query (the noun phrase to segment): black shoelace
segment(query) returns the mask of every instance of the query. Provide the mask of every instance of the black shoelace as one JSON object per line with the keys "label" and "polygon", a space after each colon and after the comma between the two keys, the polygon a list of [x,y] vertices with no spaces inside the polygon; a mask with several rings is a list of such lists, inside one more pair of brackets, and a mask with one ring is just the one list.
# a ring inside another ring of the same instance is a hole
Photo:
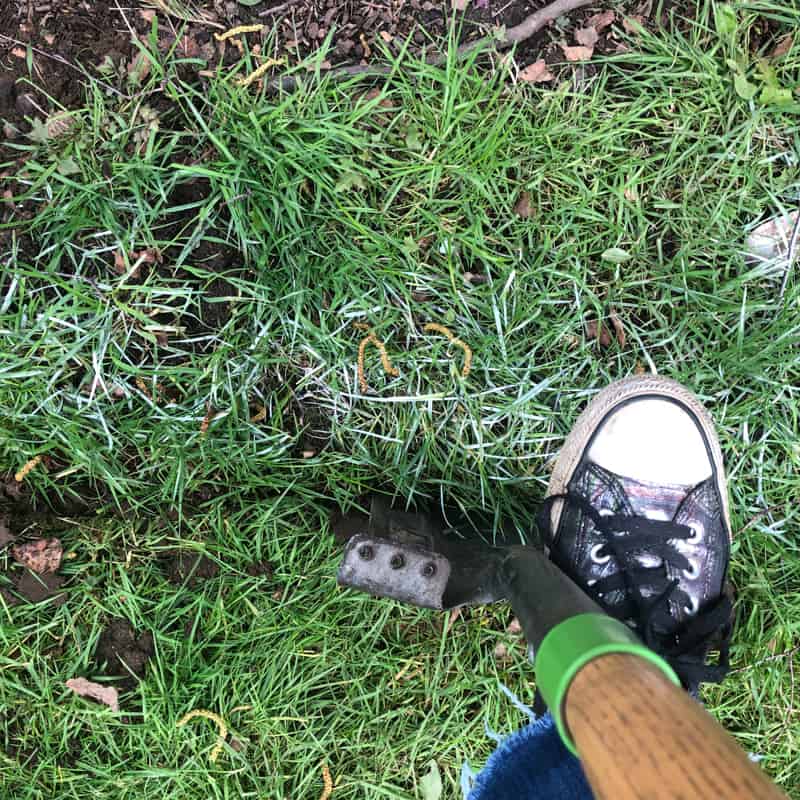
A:
{"label": "black shoelace", "polygon": [[[606,541],[595,551],[596,558],[614,558],[619,570],[593,583],[573,575],[567,564],[561,562],[556,553],[551,553],[552,560],[606,611],[615,618],[632,621],[638,634],[647,646],[667,660],[688,690],[694,694],[701,682],[721,682],[728,670],[733,607],[731,600],[725,592],[713,602],[689,614],[684,622],[678,625],[670,610],[670,601],[688,606],[688,596],[680,589],[678,579],[668,579],[667,564],[679,570],[690,570],[691,563],[669,540],[690,539],[694,533],[690,527],[671,521],[652,520],[642,517],[615,514],[603,516],[583,496],[570,492],[547,497],[539,513],[538,526],[543,533],[549,530],[552,505],[559,500],[575,505],[589,517]],[[655,566],[643,566],[639,560],[643,553],[661,561]],[[712,644],[720,650],[717,664],[706,663]],[[642,590],[647,586],[650,596],[644,596]],[[622,599],[610,602],[609,596]]]}

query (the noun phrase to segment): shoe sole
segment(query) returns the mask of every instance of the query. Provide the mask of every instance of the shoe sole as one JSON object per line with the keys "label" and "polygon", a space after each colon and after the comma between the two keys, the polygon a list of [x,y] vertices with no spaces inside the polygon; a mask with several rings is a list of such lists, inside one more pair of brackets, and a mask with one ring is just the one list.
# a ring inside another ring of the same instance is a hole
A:
{"label": "shoe sole", "polygon": [[[566,493],[568,484],[591,440],[600,425],[615,408],[636,398],[666,398],[676,403],[689,412],[702,434],[713,466],[713,474],[720,498],[724,521],[729,539],[732,539],[727,485],[721,449],[712,420],[707,411],[694,394],[676,381],[658,376],[649,375],[624,378],[609,385],[598,393],[579,417],[561,448],[548,485],[547,496]],[[551,511],[551,529],[557,537],[564,502],[555,501]]]}

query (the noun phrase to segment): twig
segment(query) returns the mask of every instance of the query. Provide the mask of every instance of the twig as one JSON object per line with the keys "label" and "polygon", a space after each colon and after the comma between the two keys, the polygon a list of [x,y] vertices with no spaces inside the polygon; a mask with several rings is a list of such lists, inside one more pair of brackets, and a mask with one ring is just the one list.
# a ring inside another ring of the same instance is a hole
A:
{"label": "twig", "polygon": [[[595,0],[557,0],[530,15],[517,25],[507,29],[504,37],[500,39],[489,36],[459,46],[455,54],[456,60],[461,60],[474,52],[483,48],[498,50],[506,49],[531,37],[550,22],[567,13],[595,2]],[[387,75],[393,71],[394,67],[387,65],[354,65],[333,70],[327,73],[335,79],[339,79],[359,75]],[[290,90],[296,87],[298,80],[294,75],[284,75],[274,79],[266,85],[270,91]],[[439,66],[447,60],[446,54],[426,59],[426,63],[432,66]]]}
{"label": "twig", "polygon": [[271,8],[263,11],[258,14],[259,17],[264,17],[279,13],[284,10],[298,2],[298,0],[288,0],[288,2],[285,2]]}
{"label": "twig", "polygon": [[800,644],[788,650],[778,654],[775,654],[747,665],[743,667],[733,670],[728,673],[730,675],[734,675],[759,666],[763,664],[789,657],[800,651]]}

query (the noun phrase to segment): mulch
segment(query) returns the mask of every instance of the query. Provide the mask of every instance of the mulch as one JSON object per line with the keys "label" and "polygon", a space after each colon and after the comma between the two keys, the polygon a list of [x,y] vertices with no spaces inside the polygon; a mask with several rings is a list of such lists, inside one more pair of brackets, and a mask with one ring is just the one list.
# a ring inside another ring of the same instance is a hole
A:
{"label": "mulch", "polygon": [[[82,103],[85,72],[103,79],[109,92],[127,96],[134,94],[145,70],[135,39],[149,46],[155,24],[159,51],[170,51],[187,61],[181,77],[201,79],[220,64],[227,70],[241,61],[244,38],[253,57],[277,61],[266,77],[282,73],[322,51],[313,69],[329,70],[342,66],[366,66],[384,62],[389,54],[407,53],[432,55],[444,48],[450,36],[459,44],[514,26],[546,3],[542,0],[469,0],[464,11],[453,10],[453,0],[268,0],[250,5],[231,0],[208,0],[193,8],[188,21],[163,11],[164,4],[185,9],[192,4],[174,0],[158,0],[120,3],[115,0],[0,0],[0,139],[24,141],[33,118],[45,119],[55,111],[74,108]],[[580,26],[580,20],[609,6],[602,1],[557,21],[517,48],[516,57],[521,66],[540,56],[552,61],[563,60],[558,43],[569,43],[570,28]],[[221,42],[213,36],[237,26],[262,24],[264,29]],[[640,7],[629,3],[632,14]],[[604,49],[615,49],[616,41]]]}

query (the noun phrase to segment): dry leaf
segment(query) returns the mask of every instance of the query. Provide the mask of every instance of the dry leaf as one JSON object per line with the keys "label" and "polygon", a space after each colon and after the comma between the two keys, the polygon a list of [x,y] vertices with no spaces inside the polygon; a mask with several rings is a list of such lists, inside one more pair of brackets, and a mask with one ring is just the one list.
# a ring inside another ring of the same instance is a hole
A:
{"label": "dry leaf", "polygon": [[121,250],[117,250],[114,254],[114,262],[113,266],[115,271],[116,272],[121,275],[124,274],[127,268],[125,259],[124,255]]}
{"label": "dry leaf", "polygon": [[514,617],[509,624],[507,628],[507,633],[515,635],[521,634],[522,630],[521,625],[518,618]]}
{"label": "dry leaf", "polygon": [[47,134],[50,139],[55,139],[67,133],[75,125],[76,121],[73,115],[68,112],[59,112],[48,117],[46,124]]}
{"label": "dry leaf", "polygon": [[12,554],[14,559],[28,569],[39,574],[53,573],[59,568],[63,551],[61,543],[57,537],[50,539],[39,539],[12,547]]}
{"label": "dry leaf", "polygon": [[639,375],[644,375],[646,372],[645,367],[638,359],[634,370],[634,374]]}
{"label": "dry leaf", "polygon": [[449,615],[445,626],[444,635],[447,636],[455,621],[462,616],[462,607],[457,607],[452,610]]}
{"label": "dry leaf", "polygon": [[779,261],[784,265],[787,259],[792,232],[798,221],[798,210],[773,217],[757,226],[748,236],[745,243],[747,253],[756,260]]}
{"label": "dry leaf", "polygon": [[638,201],[638,193],[634,187],[626,187],[623,193],[625,198],[626,199],[632,202]]}
{"label": "dry leaf", "polygon": [[621,348],[625,346],[626,340],[626,334],[622,323],[616,313],[612,310],[609,315],[616,337],[617,342]]}
{"label": "dry leaf", "polygon": [[392,42],[394,37],[388,32],[384,30],[382,30],[381,32],[380,30],[380,35],[383,40],[387,44]]}
{"label": "dry leaf", "polygon": [[623,29],[627,32],[633,34],[640,34],[645,25],[646,18],[641,15],[631,15],[624,18],[622,22]]}
{"label": "dry leaf", "polygon": [[107,706],[113,711],[119,711],[118,696],[117,690],[111,686],[105,686],[89,681],[84,678],[74,678],[66,681],[66,686],[80,696],[94,699]]}
{"label": "dry leaf", "polygon": [[599,343],[601,347],[607,347],[611,345],[612,340],[608,330],[602,322],[594,319],[590,319],[585,324],[586,337],[591,340],[595,340]]}
{"label": "dry leaf", "polygon": [[615,21],[615,12],[611,9],[590,16],[586,21],[586,26],[594,28],[598,33],[601,32]]}
{"label": "dry leaf", "polygon": [[550,72],[544,59],[539,59],[521,70],[519,74],[519,79],[526,82],[543,82],[554,80],[554,75]]}
{"label": "dry leaf", "polygon": [[519,216],[526,219],[531,219],[534,215],[534,211],[531,205],[531,200],[529,192],[523,191],[520,195],[514,207],[514,212]]}
{"label": "dry leaf", "polygon": [[138,251],[133,251],[130,255],[130,260],[135,261],[139,260],[144,264],[162,263],[162,253],[156,248],[147,248],[144,250]]}
{"label": "dry leaf", "polygon": [[771,54],[770,58],[778,58],[787,54],[792,49],[794,33],[788,33],[779,40]]}
{"label": "dry leaf", "polygon": [[505,644],[501,642],[496,645],[494,651],[494,656],[496,661],[500,663],[504,663],[510,661],[511,659],[508,648]]}
{"label": "dry leaf", "polygon": [[587,27],[585,28],[576,29],[574,33],[575,40],[581,45],[591,48],[596,44],[599,38],[599,35],[596,29],[592,27]]}
{"label": "dry leaf", "polygon": [[570,46],[562,45],[562,49],[567,60],[571,62],[589,60],[593,54],[593,48],[591,47],[579,45],[580,46]]}
{"label": "dry leaf", "polygon": [[456,11],[464,11],[467,7],[469,3],[469,0],[451,0],[452,5],[452,9]]}

